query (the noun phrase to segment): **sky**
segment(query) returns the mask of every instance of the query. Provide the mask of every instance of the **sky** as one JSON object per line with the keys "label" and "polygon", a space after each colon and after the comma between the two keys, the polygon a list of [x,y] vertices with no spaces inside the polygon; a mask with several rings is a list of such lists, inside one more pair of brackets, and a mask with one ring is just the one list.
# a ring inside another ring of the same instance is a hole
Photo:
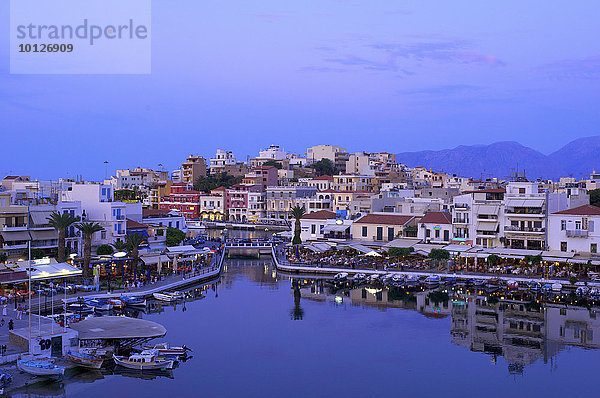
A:
{"label": "sky", "polygon": [[[325,0],[287,1],[261,0],[156,0],[152,2],[152,72],[148,75],[10,75],[9,70],[9,31],[0,30],[0,174],[26,174],[38,179],[67,178],[102,179],[107,161],[109,171],[137,166],[174,169],[191,153],[210,158],[218,148],[232,150],[241,161],[274,143],[291,152],[303,154],[308,146],[327,144],[342,146],[349,151],[378,151],[397,152],[452,148],[458,145],[486,144],[498,141],[516,141],[547,154],[576,138],[600,134],[600,23],[600,1],[526,1],[476,2],[471,0],[441,1]],[[0,2],[0,20],[9,21],[9,7],[7,1]]]}

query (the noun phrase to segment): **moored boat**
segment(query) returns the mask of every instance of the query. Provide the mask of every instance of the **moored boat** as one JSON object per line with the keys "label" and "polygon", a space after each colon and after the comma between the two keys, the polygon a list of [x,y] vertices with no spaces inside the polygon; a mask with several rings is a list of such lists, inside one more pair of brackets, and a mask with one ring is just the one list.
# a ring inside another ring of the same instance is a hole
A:
{"label": "moored boat", "polygon": [[71,304],[67,304],[67,310],[78,314],[88,314],[93,312],[94,308],[84,303],[69,303]]}
{"label": "moored boat", "polygon": [[507,283],[507,288],[510,290],[517,290],[519,287],[518,281],[514,280],[509,280]]}
{"label": "moored boat", "polygon": [[138,354],[134,354],[130,356],[119,356],[112,354],[116,365],[131,369],[142,370],[171,369],[173,368],[174,361],[171,359],[161,359],[157,350],[149,350]]}
{"label": "moored boat", "polygon": [[184,345],[180,347],[172,346],[168,343],[161,343],[151,346],[142,346],[142,349],[147,350],[157,350],[159,355],[169,357],[175,357],[175,358],[187,355],[187,351],[192,351]]}
{"label": "moored boat", "polygon": [[110,298],[112,299],[108,299],[108,302],[114,307],[112,308],[116,308],[120,309],[124,307],[124,304],[120,299],[116,298]]}
{"label": "moored boat", "polygon": [[20,370],[33,375],[40,376],[60,376],[64,375],[65,368],[54,364],[48,361],[40,360],[17,360],[17,368]]}
{"label": "moored boat", "polygon": [[348,277],[348,273],[344,272],[341,272],[337,274],[333,278],[335,282],[344,282],[346,281]]}
{"label": "moored boat", "polygon": [[146,301],[143,297],[129,296],[120,296],[120,300],[122,301],[124,305],[134,307],[146,307],[147,302]]}
{"label": "moored boat", "polygon": [[84,300],[84,303],[92,307],[96,310],[103,311],[109,311],[114,307],[111,303],[106,300],[97,298],[91,298],[93,299],[88,299]]}
{"label": "moored boat", "polygon": [[[0,390],[5,388],[6,386],[12,382],[12,375],[11,375],[8,373],[1,370],[0,371]],[[0,393],[1,395],[1,391]]]}
{"label": "moored boat", "polygon": [[183,298],[183,294],[176,292],[171,293],[169,292],[164,292],[162,293],[153,293],[153,297],[158,300],[162,301],[171,302],[176,301],[179,299]]}
{"label": "moored boat", "polygon": [[73,351],[69,351],[66,355],[67,359],[79,366],[92,369],[99,369],[102,365],[104,359],[92,355]]}
{"label": "moored boat", "polygon": [[562,284],[558,283],[553,283],[551,287],[552,287],[552,291],[556,293],[556,292],[560,292],[562,289]]}
{"label": "moored boat", "polygon": [[437,286],[439,285],[441,281],[441,277],[437,275],[429,275],[424,281],[424,282],[428,287]]}

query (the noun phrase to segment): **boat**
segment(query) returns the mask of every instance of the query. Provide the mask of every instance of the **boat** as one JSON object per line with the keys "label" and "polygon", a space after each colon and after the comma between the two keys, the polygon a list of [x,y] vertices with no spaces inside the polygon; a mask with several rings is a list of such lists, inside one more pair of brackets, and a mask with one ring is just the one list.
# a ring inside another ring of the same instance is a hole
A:
{"label": "boat", "polygon": [[534,291],[539,291],[541,287],[540,283],[532,281],[528,283],[528,286],[529,290]]}
{"label": "boat", "polygon": [[373,284],[378,282],[380,278],[380,275],[376,274],[371,274],[367,279],[369,283]]}
{"label": "boat", "polygon": [[507,283],[507,288],[510,290],[517,290],[519,287],[518,281],[514,280],[509,280]]}
{"label": "boat", "polygon": [[172,346],[168,343],[160,343],[152,346],[142,346],[142,349],[148,351],[154,350],[158,351],[159,355],[167,357],[175,357],[175,358],[179,357],[186,356],[188,351],[192,350],[184,345],[180,347]]}
{"label": "boat", "polygon": [[101,311],[110,311],[113,307],[113,305],[106,300],[97,298],[92,298],[94,299],[86,299],[85,298],[84,303],[92,307],[96,310]]}
{"label": "boat", "polygon": [[181,293],[177,292],[169,293],[171,292],[165,292],[161,293],[153,293],[153,297],[158,300],[162,301],[171,302],[176,301],[179,299],[183,298],[183,296]]}
{"label": "boat", "polygon": [[348,277],[348,273],[344,272],[341,272],[337,274],[333,278],[335,282],[344,282],[346,281]]}
{"label": "boat", "polygon": [[475,279],[472,281],[473,287],[474,287],[478,288],[483,287],[486,285],[486,281],[483,279]]}
{"label": "boat", "polygon": [[544,284],[541,288],[542,293],[550,293],[552,290],[552,285],[550,284]]}
{"label": "boat", "polygon": [[445,277],[444,279],[444,283],[448,285],[452,285],[456,283],[457,282],[457,278],[456,276],[453,276],[449,277]]}
{"label": "boat", "polygon": [[110,298],[112,299],[108,299],[108,301],[113,307],[114,308],[118,308],[120,309],[124,307],[124,304],[120,299],[116,298]]}
{"label": "boat", "polygon": [[69,303],[71,304],[67,304],[67,310],[78,314],[88,314],[94,312],[94,308],[91,306],[84,303]]}
{"label": "boat", "polygon": [[405,281],[407,285],[412,286],[418,285],[420,282],[420,276],[418,275],[409,275],[406,279]]}
{"label": "boat", "polygon": [[65,369],[64,367],[58,366],[48,361],[40,360],[17,360],[17,368],[22,371],[32,375],[41,376],[60,376],[64,375]]}
{"label": "boat", "polygon": [[500,284],[500,280],[496,278],[492,278],[492,279],[487,280],[485,287],[487,291],[495,291],[499,289]]}
{"label": "boat", "polygon": [[148,350],[141,353],[128,356],[118,356],[113,353],[113,357],[115,364],[129,369],[144,370],[169,369],[173,369],[174,360],[170,359],[161,359],[157,350]]}
{"label": "boat", "polygon": [[424,283],[429,287],[437,286],[439,285],[441,281],[441,277],[437,275],[431,275],[426,278],[425,277]]}
{"label": "boat", "polygon": [[92,355],[78,352],[74,351],[68,351],[66,355],[67,359],[81,367],[93,369],[98,369],[102,366],[103,360],[102,358]]}
{"label": "boat", "polygon": [[553,292],[560,292],[562,289],[562,284],[558,283],[553,283],[551,287]]}
{"label": "boat", "polygon": [[12,375],[11,375],[8,373],[1,370],[0,371],[0,394],[2,394],[2,390],[9,384],[12,382]]}
{"label": "boat", "polygon": [[146,301],[143,297],[129,296],[120,296],[120,299],[125,306],[138,307],[146,307]]}
{"label": "boat", "polygon": [[362,283],[366,281],[367,280],[367,276],[363,273],[359,273],[355,275],[354,274],[353,281],[357,283]]}
{"label": "boat", "polygon": [[589,294],[590,290],[587,286],[578,286],[575,291],[575,294],[578,296],[586,296]]}

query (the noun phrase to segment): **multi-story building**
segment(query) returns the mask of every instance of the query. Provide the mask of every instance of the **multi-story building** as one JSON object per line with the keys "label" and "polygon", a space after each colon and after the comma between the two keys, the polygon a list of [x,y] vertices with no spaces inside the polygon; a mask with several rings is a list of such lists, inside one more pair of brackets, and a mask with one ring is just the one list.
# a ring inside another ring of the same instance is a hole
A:
{"label": "multi-story building", "polygon": [[230,221],[241,222],[248,222],[248,212],[249,196],[250,192],[262,192],[260,185],[241,184],[237,184],[226,190],[225,199],[225,207]]}
{"label": "multi-story building", "polygon": [[192,155],[190,155],[185,162],[182,163],[181,172],[181,179],[183,183],[192,184],[200,177],[205,177],[207,174],[207,167],[205,159],[203,157]]}
{"label": "multi-story building", "polygon": [[29,222],[28,207],[20,205],[13,205],[10,192],[0,193],[0,233],[1,241],[0,252],[5,254],[10,257],[21,257],[27,252],[28,242],[30,238],[28,231]]}
{"label": "multi-story building", "polygon": [[333,176],[333,189],[337,191],[353,191],[374,192],[374,187],[373,183],[374,181],[374,177],[365,175],[355,175],[343,174]]}
{"label": "multi-story building", "polygon": [[329,145],[318,145],[311,147],[307,148],[306,157],[309,163],[314,163],[323,159],[329,159],[333,163],[337,162],[336,161],[337,154],[345,154],[346,158],[348,154],[347,154],[345,149],[340,147]]}
{"label": "multi-story building", "polygon": [[169,227],[178,229],[187,234],[188,230],[186,220],[187,219],[176,210],[160,209],[142,209],[142,218],[141,223],[147,225],[157,225],[161,227],[169,228]]}
{"label": "multi-story building", "polygon": [[235,156],[233,152],[220,149],[217,149],[215,157],[210,159],[210,170],[211,174],[213,174],[228,166],[236,166],[236,160]]}
{"label": "multi-story building", "polygon": [[171,186],[171,193],[168,197],[163,198],[159,206],[159,209],[168,210],[176,210],[186,218],[189,219],[197,219],[200,215],[200,198],[203,194],[202,192],[191,189],[191,185],[186,183],[178,183]]}
{"label": "multi-story building", "polygon": [[315,187],[320,191],[324,191],[333,189],[332,188],[333,183],[334,179],[333,176],[325,175],[321,176],[319,176],[314,178],[307,181],[307,186]]}
{"label": "multi-story building", "polygon": [[506,247],[517,249],[544,250],[546,239],[546,209],[548,201],[548,192],[539,192],[538,184],[534,182],[510,182],[506,188],[506,192],[504,196],[504,219],[501,223],[504,230],[504,243]]}
{"label": "multi-story building", "polygon": [[221,221],[225,219],[226,215],[225,199],[226,187],[218,187],[220,188],[213,189],[210,194],[204,194],[200,196],[200,218],[204,220],[215,221]]}
{"label": "multi-story building", "polygon": [[592,205],[585,205],[553,213],[548,216],[548,242],[549,250],[568,252],[575,251],[581,253],[594,255],[598,253],[598,248],[600,245],[600,208]]}
{"label": "multi-story building", "polygon": [[481,189],[483,190],[467,191],[461,195],[453,197],[453,202],[451,206],[453,225],[452,241],[456,243],[474,244],[481,247],[490,248],[502,246],[501,241],[501,223],[503,220],[502,207],[505,191],[504,189]]}
{"label": "multi-story building", "polygon": [[262,191],[257,192],[249,191],[248,193],[247,216],[249,222],[260,222],[266,220],[266,193]]}
{"label": "multi-story building", "polygon": [[268,186],[277,186],[278,178],[278,170],[273,166],[258,166],[253,169],[252,172],[245,175],[243,181],[242,179],[242,184],[253,185],[258,185],[263,192]]}
{"label": "multi-story building", "polygon": [[316,187],[300,186],[284,186],[280,187],[267,187],[266,192],[267,216],[268,220],[289,220],[291,216],[290,213],[293,207],[297,205],[302,205],[302,199],[315,196],[317,192]]}

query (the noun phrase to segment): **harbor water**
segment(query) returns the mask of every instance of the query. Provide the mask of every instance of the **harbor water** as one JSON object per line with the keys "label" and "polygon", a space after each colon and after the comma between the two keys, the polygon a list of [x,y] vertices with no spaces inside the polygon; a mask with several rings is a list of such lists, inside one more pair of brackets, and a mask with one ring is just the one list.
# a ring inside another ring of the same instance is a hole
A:
{"label": "harbor water", "polygon": [[[83,372],[60,385],[54,384],[16,392],[23,395],[82,397],[140,396],[147,397],[245,396],[254,397],[333,397],[396,396],[495,397],[518,396],[574,397],[595,396],[596,386],[595,377],[599,371],[600,324],[593,309],[553,306],[529,312],[518,305],[500,310],[499,304],[484,306],[476,295],[465,294],[464,299],[437,303],[432,302],[426,292],[411,294],[409,299],[392,296],[391,292],[369,287],[337,291],[329,289],[324,281],[298,279],[293,284],[290,278],[276,272],[268,256],[258,260],[238,259],[227,260],[220,279],[204,287],[203,298],[181,304],[153,304],[148,312],[134,315],[160,323],[169,330],[164,340],[176,345],[184,344],[193,349],[192,357],[167,375],[115,374],[108,372]],[[297,285],[301,294],[294,294]]]}

